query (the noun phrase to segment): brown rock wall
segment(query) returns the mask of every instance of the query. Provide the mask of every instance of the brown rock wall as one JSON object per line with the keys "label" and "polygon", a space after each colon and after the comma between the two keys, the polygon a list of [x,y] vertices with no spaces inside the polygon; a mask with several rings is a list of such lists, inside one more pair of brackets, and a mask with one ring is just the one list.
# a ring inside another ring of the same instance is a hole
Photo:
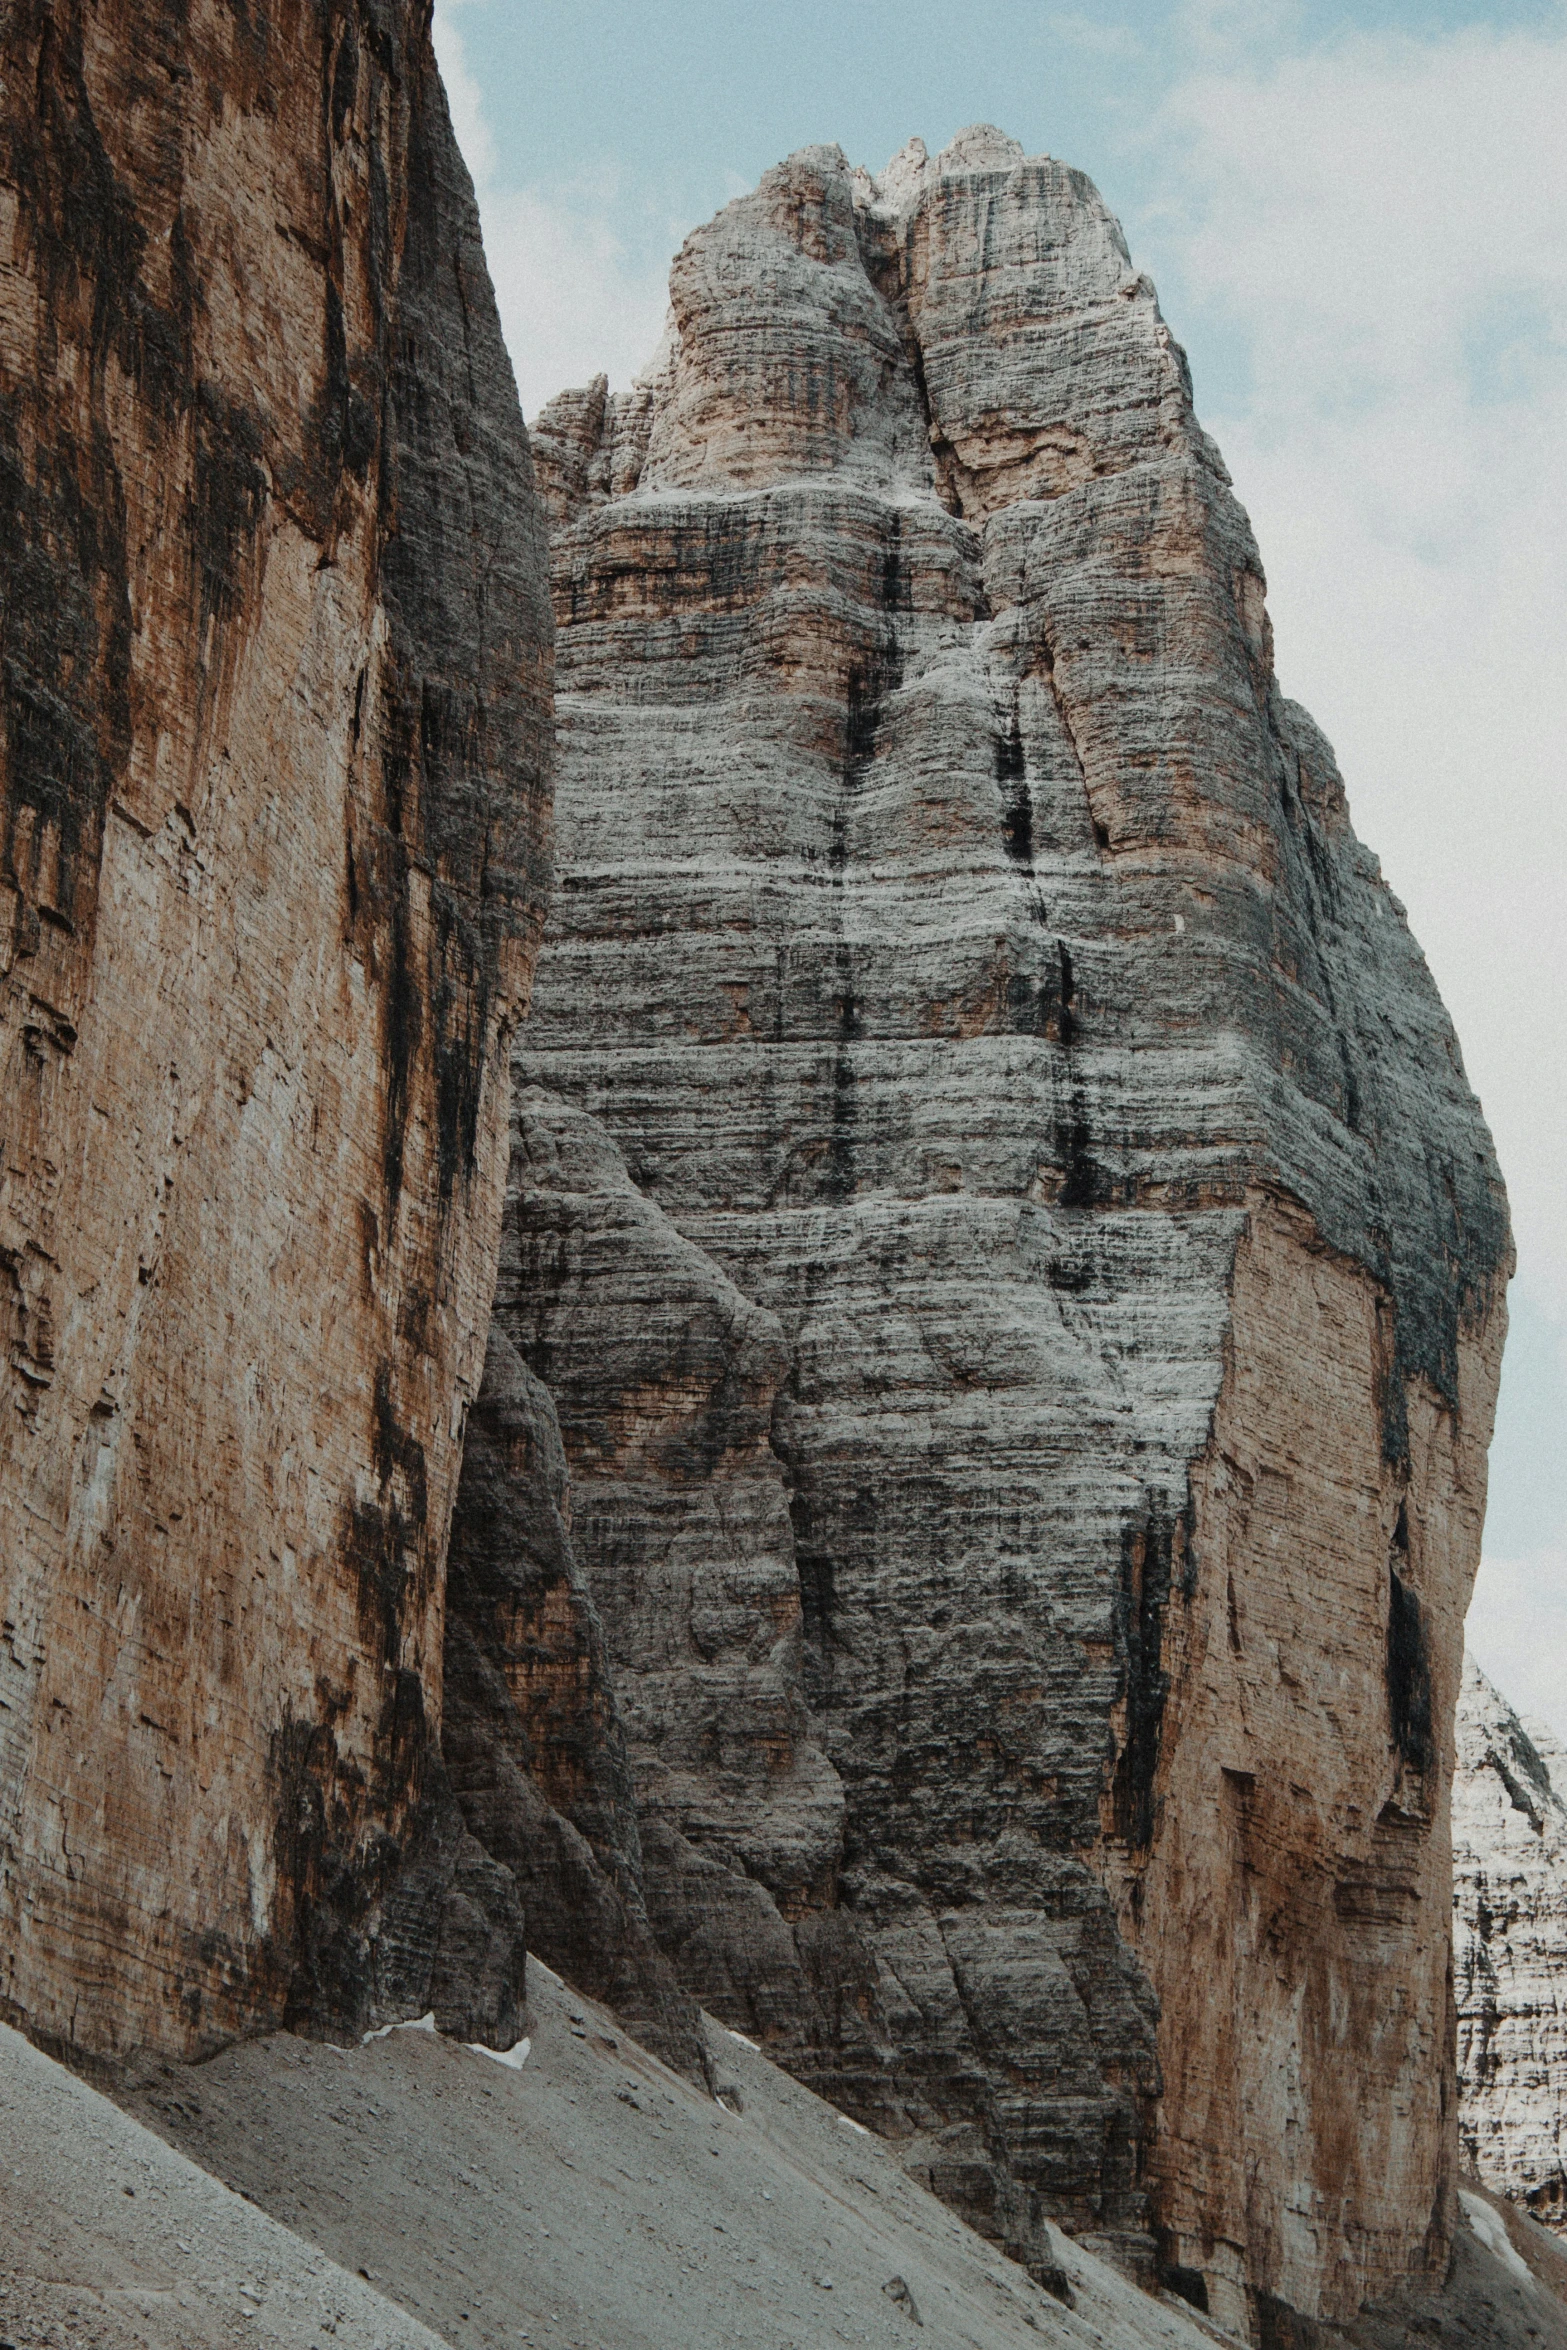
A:
{"label": "brown rock wall", "polygon": [[[353,2023],[414,1997],[500,2029],[515,2007],[521,1958],[514,1889],[465,1839],[438,1762],[443,1558],[466,1404],[479,1385],[506,1159],[506,1041],[523,1002],[547,883],[548,622],[527,452],[463,172],[418,5],[24,5],[5,16],[0,239],[0,729],[5,917],[0,990],[0,1251],[8,1313],[0,1475],[0,2004],[32,2031],[108,2053],[145,2041],[192,2050],[256,2022]],[[441,1956],[446,1915],[478,1956],[471,1981]]]}
{"label": "brown rock wall", "polygon": [[[1224,1378],[1208,1448],[1194,1468],[1188,1548],[1152,1607],[1149,1560],[1138,1561],[1143,1623],[1159,1622],[1157,1687],[1143,1675],[1146,1724],[1139,1744],[1136,1675],[1127,1702],[1118,1777],[1105,1794],[1105,1844],[1124,1928],[1158,1991],[1165,2115],[1150,2161],[1165,2265],[1204,2273],[1214,2316],[1244,2332],[1251,2275],[1293,2307],[1348,2320],[1360,2305],[1366,2274],[1396,2274],[1428,2223],[1425,2266],[1440,2281],[1454,2221],[1451,1954],[1443,1927],[1451,1879],[1449,1723],[1485,1492],[1485,1457],[1501,1332],[1494,1326],[1464,1343],[1456,1411],[1419,1383],[1408,1398],[1409,1460],[1386,1459],[1376,1405],[1390,1373],[1387,1295],[1359,1263],[1326,1246],[1296,1202],[1257,1192],[1236,1258]],[[1247,2158],[1260,2143],[1287,2150],[1276,2165]]]}

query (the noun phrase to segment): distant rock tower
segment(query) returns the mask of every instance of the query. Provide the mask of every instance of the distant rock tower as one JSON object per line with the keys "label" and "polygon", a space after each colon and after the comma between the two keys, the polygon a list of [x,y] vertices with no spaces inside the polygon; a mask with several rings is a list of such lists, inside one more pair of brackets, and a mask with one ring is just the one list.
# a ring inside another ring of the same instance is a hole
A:
{"label": "distant rock tower", "polygon": [[1453,1804],[1460,2137],[1463,2154],[1488,2186],[1522,2203],[1537,2220],[1567,2236],[1567,1751],[1538,1723],[1526,1728],[1472,1660],[1466,1657],[1458,1715],[1458,1759]]}

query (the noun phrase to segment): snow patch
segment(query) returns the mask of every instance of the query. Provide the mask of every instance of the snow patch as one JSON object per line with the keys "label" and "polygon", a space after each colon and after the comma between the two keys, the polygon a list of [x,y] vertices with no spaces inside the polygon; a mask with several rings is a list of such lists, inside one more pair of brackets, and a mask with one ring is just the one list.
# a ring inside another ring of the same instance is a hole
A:
{"label": "snow patch", "polygon": [[485,2056],[511,2069],[521,2070],[531,2050],[531,2039],[523,2036],[508,2050],[495,2049],[480,2043],[465,2044],[471,2052]]}
{"label": "snow patch", "polygon": [[870,2137],[874,2134],[865,2126],[859,2123],[848,2116],[840,2112],[836,2117],[840,2124],[861,2135]]}
{"label": "snow patch", "polygon": [[726,2027],[727,2035],[734,2041],[752,2051],[760,2053],[760,2044],[732,2028]]}
{"label": "snow patch", "polygon": [[436,2033],[435,2013],[431,2011],[419,2018],[389,2023],[381,2027],[366,2031],[361,2038],[361,2046],[385,2038],[395,2031],[415,2030]]}
{"label": "snow patch", "polygon": [[1501,2216],[1479,2196],[1461,2189],[1458,2197],[1474,2234],[1508,2269],[1531,2284],[1534,2280],[1528,2265],[1513,2245]]}

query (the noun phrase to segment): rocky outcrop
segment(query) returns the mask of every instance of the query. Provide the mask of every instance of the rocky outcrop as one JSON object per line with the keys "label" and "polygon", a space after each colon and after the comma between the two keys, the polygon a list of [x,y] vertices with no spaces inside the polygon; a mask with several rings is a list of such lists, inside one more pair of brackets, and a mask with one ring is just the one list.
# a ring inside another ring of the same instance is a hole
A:
{"label": "rocky outcrop", "polygon": [[478,1845],[510,1871],[522,1901],[534,1954],[638,2022],[651,2044],[690,2071],[702,2069],[696,2016],[651,1935],[643,1897],[641,1844],[624,1740],[598,1615],[577,1564],[569,1527],[570,1501],[559,1425],[549,1394],[523,1364],[498,1322],[491,1331],[483,1385],[469,1420],[448,1558],[442,1754],[464,1817]]}
{"label": "rocky outcrop", "polygon": [[1458,2079],[1462,2151],[1488,2187],[1517,2201],[1547,2226],[1567,2234],[1567,1751],[1538,1723],[1526,1728],[1472,1660],[1466,1657],[1458,1713],[1458,1765],[1453,1798],[1455,1967],[1458,2007]]}
{"label": "rocky outcrop", "polygon": [[672,270],[672,333],[646,384],[611,400],[602,383],[553,404],[534,434],[555,531],[561,881],[526,1033],[500,1319],[556,1402],[575,1489],[574,1538],[618,1677],[653,1926],[687,1988],[903,2151],[966,2216],[1043,2272],[1051,2216],[1145,2264],[1228,2324],[1285,2341],[1294,2311],[1332,2319],[1446,2260],[1453,2222],[1448,1810],[1462,1619],[1477,1552],[1509,1241],[1496,1164],[1446,1019],[1399,905],[1353,832],[1329,747],[1275,683],[1258,554],[1150,288],[1082,175],[975,131],[932,162],[916,144],[878,182],[808,148],[689,240]]}
{"label": "rocky outcrop", "polygon": [[439,1758],[444,1553],[467,1402],[479,1388],[506,1161],[506,1045],[524,1000],[547,884],[548,610],[529,459],[462,167],[417,0],[327,0],[320,7],[23,0],[4,17],[0,240],[0,756],[4,814],[0,1085],[6,1400],[0,1432],[0,2008],[34,2034],[109,2054],[145,2042],[191,2052],[258,2023],[349,2026],[425,2004],[467,2032],[515,2030],[522,1931],[514,1882],[468,1835]]}

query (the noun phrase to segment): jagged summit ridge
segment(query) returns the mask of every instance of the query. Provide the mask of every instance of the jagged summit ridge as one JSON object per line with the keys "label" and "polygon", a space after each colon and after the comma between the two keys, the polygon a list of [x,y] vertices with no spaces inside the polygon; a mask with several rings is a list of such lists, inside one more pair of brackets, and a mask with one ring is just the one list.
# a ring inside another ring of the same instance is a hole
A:
{"label": "jagged summit ridge", "polygon": [[[1042,173],[1073,219],[1073,234],[1056,257],[1065,289],[1090,302],[1105,291],[1152,307],[1155,339],[1184,377],[1185,359],[1162,325],[1152,283],[1134,270],[1118,223],[1083,174],[1044,157],[1027,158],[1019,143],[989,125],[974,125],[933,159],[917,137],[875,179],[834,145],[803,148],[687,240],[671,271],[671,316],[658,354],[626,393],[610,396],[606,377],[552,402],[536,423],[545,483],[553,463],[586,427],[596,443],[595,487],[643,497],[703,480],[735,484],[825,469],[860,471],[963,510],[941,461],[947,436],[927,394],[930,350],[942,337],[910,325],[917,297],[888,304],[880,298],[888,252],[936,190],[979,173]],[[748,369],[780,344],[786,324],[795,330],[794,358],[818,344],[826,406],[809,394],[784,439],[746,438],[767,433],[768,379]],[[707,409],[684,410],[679,389],[694,397],[700,382],[728,429],[710,449],[703,438]],[[802,172],[824,193],[797,241],[790,226]],[[690,325],[703,314],[715,344],[693,372]],[[991,422],[999,427],[1006,404],[1006,384],[997,382]],[[1196,440],[1227,482],[1217,450],[1198,430]],[[1026,478],[1001,484],[1008,498],[1027,493]],[[716,236],[726,221],[738,232],[727,247]],[[742,297],[707,304],[703,289]],[[821,341],[826,287],[831,343]],[[1031,365],[1026,336],[1011,357]],[[647,439],[656,413],[662,430]]]}
{"label": "jagged summit ridge", "polygon": [[1022,144],[991,124],[977,123],[960,130],[934,159],[922,138],[914,135],[876,176],[857,166],[851,174],[856,200],[899,216],[910,213],[923,198],[928,182],[967,169],[1010,169],[1028,160]]}

